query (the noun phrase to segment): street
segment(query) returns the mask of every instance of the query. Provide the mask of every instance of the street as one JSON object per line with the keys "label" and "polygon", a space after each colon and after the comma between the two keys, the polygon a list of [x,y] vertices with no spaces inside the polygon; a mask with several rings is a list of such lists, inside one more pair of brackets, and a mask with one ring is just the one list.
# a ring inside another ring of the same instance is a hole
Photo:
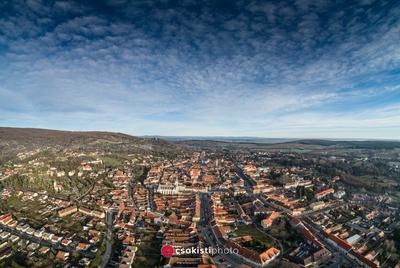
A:
{"label": "street", "polygon": [[58,242],[56,243],[51,242],[47,240],[41,239],[23,232],[22,231],[18,231],[5,225],[0,225],[0,229],[1,229],[17,236],[21,238],[21,239],[28,240],[37,244],[51,248],[55,250],[59,250],[68,252],[73,253],[77,253],[85,257],[94,258],[95,254],[89,251],[84,250],[82,251],[78,251],[75,246],[71,245],[65,246]]}
{"label": "street", "polygon": [[113,233],[112,229],[114,214],[112,209],[111,209],[106,212],[107,223],[106,221],[107,226],[106,243],[106,250],[103,256],[102,257],[101,268],[103,268],[107,267],[112,251],[112,243]]}

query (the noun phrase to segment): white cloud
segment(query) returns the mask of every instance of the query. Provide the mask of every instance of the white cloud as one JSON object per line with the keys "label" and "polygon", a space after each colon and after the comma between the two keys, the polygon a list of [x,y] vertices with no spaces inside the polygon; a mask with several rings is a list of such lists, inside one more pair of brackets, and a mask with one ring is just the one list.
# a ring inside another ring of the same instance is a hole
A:
{"label": "white cloud", "polygon": [[[382,130],[378,134],[383,136],[399,134],[398,129],[391,122],[398,122],[399,110],[391,108],[396,99],[387,99],[390,94],[399,99],[398,79],[389,72],[400,67],[400,41],[399,6],[388,8],[385,2],[380,9],[369,5],[336,9],[311,1],[300,1],[294,6],[272,3],[261,6],[252,1],[245,10],[240,9],[230,12],[217,12],[212,4],[205,4],[191,12],[183,5],[174,8],[134,2],[125,8],[125,1],[107,1],[116,15],[112,16],[77,2],[57,2],[52,6],[44,6],[36,1],[31,1],[29,10],[24,10],[21,17],[15,11],[0,19],[0,27],[4,35],[0,40],[0,93],[6,97],[0,100],[0,109],[8,118],[0,117],[0,124],[24,123],[53,127],[64,124],[70,128],[82,127],[115,129],[121,127],[134,134],[177,134],[243,135],[298,134],[297,130],[318,135],[318,129],[326,136],[325,130],[330,130],[356,127],[371,131],[371,124],[378,128],[391,128],[390,132]],[[338,113],[336,106],[343,107],[346,102],[348,108]],[[332,10],[327,18],[321,19],[325,10]],[[380,103],[370,101],[379,97],[386,100]],[[15,100],[13,109],[9,108],[8,100]],[[372,107],[359,104],[364,101],[369,101]],[[14,9],[22,10],[21,4],[16,4]],[[1,44],[5,44],[7,48],[1,51]],[[357,15],[359,9],[366,13]],[[174,115],[185,115],[175,119]],[[170,115],[168,122],[163,119]]]}

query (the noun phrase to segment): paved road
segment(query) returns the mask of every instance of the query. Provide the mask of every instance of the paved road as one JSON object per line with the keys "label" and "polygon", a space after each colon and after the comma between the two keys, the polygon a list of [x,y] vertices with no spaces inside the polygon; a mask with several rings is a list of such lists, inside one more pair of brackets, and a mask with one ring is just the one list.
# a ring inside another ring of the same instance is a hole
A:
{"label": "paved road", "polygon": [[317,210],[313,211],[309,211],[303,212],[300,216],[300,218],[308,216],[311,216],[315,214],[319,214],[345,205],[343,202],[338,201],[337,203],[332,204],[328,205],[324,208]]}
{"label": "paved road", "polygon": [[130,182],[128,186],[128,196],[132,202],[136,210],[139,211],[139,208],[136,203],[133,197],[133,189],[136,183],[134,180],[134,177],[132,177]]}
{"label": "paved road", "polygon": [[82,199],[91,192],[92,192],[92,189],[93,191],[95,185],[95,181],[94,180],[91,186],[87,191],[77,198],[76,199],[75,201],[79,203],[80,200]]}
{"label": "paved road", "polygon": [[[211,209],[207,194],[201,194],[201,205],[202,219],[201,224],[199,227],[202,232],[207,243],[211,246],[215,248],[222,248],[222,249],[226,248],[224,244],[220,243],[212,231],[211,224],[210,224],[212,220],[210,216],[212,215]],[[251,267],[255,266],[234,254],[221,254],[223,255],[214,256],[213,258],[216,263],[220,263],[218,259],[222,258],[225,260],[223,265],[227,267],[236,267],[245,264]]]}
{"label": "paved road", "polygon": [[56,250],[60,250],[72,253],[77,253],[82,256],[92,258],[96,257],[95,256],[95,254],[89,251],[80,251],[76,250],[76,247],[71,245],[67,246],[62,245],[62,244],[57,242],[57,243],[52,242],[38,238],[37,237],[9,227],[9,226],[4,225],[0,225],[0,229],[1,229],[17,236],[25,240],[29,240],[30,241],[38,244],[42,246],[45,246]]}
{"label": "paved road", "polygon": [[269,201],[264,197],[260,194],[254,195],[263,202],[265,206],[268,206],[273,208],[281,212],[287,213],[288,214],[292,214],[292,211],[284,207]]}
{"label": "paved road", "polygon": [[238,175],[244,180],[245,184],[246,192],[249,194],[253,193],[252,192],[252,186],[256,185],[255,184],[254,180],[253,180],[246,175],[240,167],[236,165],[235,168],[237,176]]}
{"label": "paved road", "polygon": [[[343,259],[354,267],[359,267],[350,257],[340,251],[329,243],[320,233],[321,229],[317,226],[311,225],[311,221],[306,215],[305,217],[306,221],[302,221],[305,226],[313,233],[313,235],[317,237],[324,245],[334,256],[335,257],[340,256],[339,260],[340,259]],[[260,195],[256,195],[264,204],[272,207],[278,210],[278,211],[290,214],[291,211],[285,208],[271,202],[270,202]]]}
{"label": "paved road", "polygon": [[[212,220],[210,216],[212,215],[211,209],[209,203],[208,195],[206,194],[202,194],[200,195],[201,199],[201,223],[199,227],[205,239],[209,246],[216,248],[218,247],[218,242],[215,237],[211,230],[211,226],[210,223]],[[224,255],[223,259],[225,259],[227,263],[224,265],[229,265],[233,267],[237,266],[236,265],[242,263],[240,262],[236,262],[228,256]],[[211,258],[213,258],[214,262],[219,263],[221,263],[217,260],[221,259],[221,256],[215,256]]]}
{"label": "paved road", "polygon": [[362,267],[359,265],[352,259],[346,254],[341,251],[335,247],[330,243],[328,241],[320,232],[321,228],[315,224],[313,224],[310,218],[306,218],[303,222],[304,226],[305,226],[316,236],[333,255],[335,257],[339,257],[338,259],[345,263],[350,265],[353,267]]}
{"label": "paved road", "polygon": [[111,209],[107,211],[106,215],[107,221],[107,225],[106,244],[106,250],[102,258],[101,268],[105,268],[107,265],[111,256],[112,250],[112,241],[113,233],[112,229],[114,214],[112,210],[113,209]]}
{"label": "paved road", "polygon": [[151,185],[147,188],[148,190],[148,201],[149,207],[151,211],[156,211],[156,205],[154,201],[154,191],[155,185]]}

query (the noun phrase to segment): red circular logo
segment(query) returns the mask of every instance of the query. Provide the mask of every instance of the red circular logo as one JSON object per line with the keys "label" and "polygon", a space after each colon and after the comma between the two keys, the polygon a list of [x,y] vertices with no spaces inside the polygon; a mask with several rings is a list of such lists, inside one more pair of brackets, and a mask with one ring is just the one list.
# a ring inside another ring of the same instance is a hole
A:
{"label": "red circular logo", "polygon": [[174,254],[174,248],[170,245],[164,245],[161,250],[161,254],[165,257],[169,258],[170,257]]}

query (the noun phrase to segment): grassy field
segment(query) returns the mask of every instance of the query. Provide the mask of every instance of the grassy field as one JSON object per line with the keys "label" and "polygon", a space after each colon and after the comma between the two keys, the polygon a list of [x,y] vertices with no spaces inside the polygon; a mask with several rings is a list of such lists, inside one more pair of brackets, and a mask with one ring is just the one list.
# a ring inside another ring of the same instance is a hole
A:
{"label": "grassy field", "polygon": [[161,254],[160,256],[161,248],[161,239],[156,238],[156,232],[152,233],[147,233],[142,237],[141,241],[142,241],[136,254],[136,256],[133,265],[132,263],[132,268],[153,267],[158,267],[160,262]]}
{"label": "grassy field", "polygon": [[37,200],[22,201],[19,197],[15,196],[11,196],[5,200],[0,200],[0,207],[5,211],[12,212],[14,216],[18,219],[22,218],[26,218],[26,222],[28,222],[31,226],[35,228],[39,228],[46,223],[43,219],[52,214],[48,213],[44,213],[42,216],[42,211],[45,211],[45,204],[43,204]]}
{"label": "grassy field", "polygon": [[2,208],[6,208],[7,210],[11,209],[20,210],[24,205],[20,198],[19,198],[15,196],[11,196],[5,200],[1,200],[0,203]]}
{"label": "grassy field", "polygon": [[109,156],[101,156],[100,158],[106,166],[110,166],[117,167],[122,165],[124,161],[123,159],[115,157]]}
{"label": "grassy field", "polygon": [[262,251],[270,247],[274,247],[274,241],[269,237],[262,232],[258,230],[255,226],[251,224],[252,225],[245,225],[239,226],[237,230],[233,232],[233,236],[237,236],[237,237],[249,235],[252,236],[255,241],[251,244],[244,246],[248,246],[253,249],[257,251]]}

